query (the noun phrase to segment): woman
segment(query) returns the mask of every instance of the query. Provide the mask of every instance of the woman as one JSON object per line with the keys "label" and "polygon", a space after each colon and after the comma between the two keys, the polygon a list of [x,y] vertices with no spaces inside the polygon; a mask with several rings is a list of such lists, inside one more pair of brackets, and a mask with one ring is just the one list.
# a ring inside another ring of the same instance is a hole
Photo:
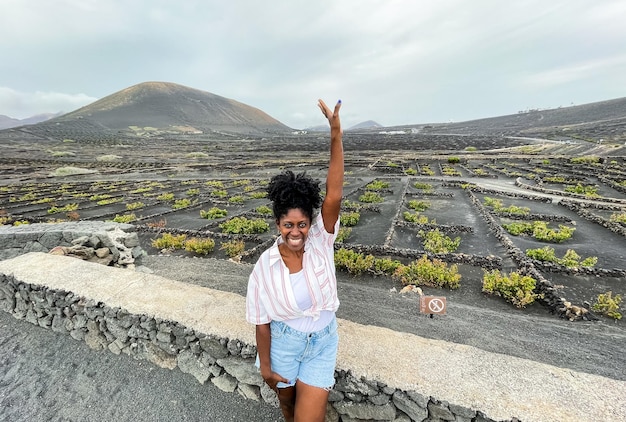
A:
{"label": "woman", "polygon": [[[260,256],[249,279],[246,303],[246,319],[255,325],[258,356],[257,365],[265,382],[277,392],[281,409],[286,421],[324,421],[329,392],[333,385],[338,341],[335,313],[339,305],[337,294],[334,260],[334,243],[339,229],[339,214],[343,192],[344,160],[339,112],[341,101],[332,110],[320,99],[318,105],[331,126],[330,160],[326,183],[326,194],[322,203],[319,182],[308,176],[287,171],[273,177],[268,187],[268,198],[273,201],[273,211],[280,236],[272,246]],[[321,202],[321,213],[314,214]]]}

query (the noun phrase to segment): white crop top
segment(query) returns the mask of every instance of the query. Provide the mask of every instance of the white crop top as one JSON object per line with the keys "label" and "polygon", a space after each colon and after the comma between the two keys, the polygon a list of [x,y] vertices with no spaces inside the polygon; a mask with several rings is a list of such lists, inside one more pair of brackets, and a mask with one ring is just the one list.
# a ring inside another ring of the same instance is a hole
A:
{"label": "white crop top", "polygon": [[[318,331],[326,327],[331,322],[334,315],[334,311],[321,311],[319,319],[314,320],[313,317],[307,316],[282,321],[287,325],[299,331],[308,333]],[[307,310],[312,306],[312,302],[310,294],[308,290],[304,272],[302,269],[301,271],[289,275],[291,285],[296,303],[301,310]]]}

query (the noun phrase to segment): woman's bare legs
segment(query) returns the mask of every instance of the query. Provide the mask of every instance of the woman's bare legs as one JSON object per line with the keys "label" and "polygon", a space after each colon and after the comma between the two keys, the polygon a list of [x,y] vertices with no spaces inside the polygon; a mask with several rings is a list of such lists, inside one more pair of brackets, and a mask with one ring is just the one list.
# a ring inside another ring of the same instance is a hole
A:
{"label": "woman's bare legs", "polygon": [[322,388],[315,387],[305,384],[298,380],[294,387],[278,388],[278,396],[281,410],[286,422],[324,422],[326,413],[329,391]]}
{"label": "woman's bare legs", "polygon": [[296,385],[295,416],[295,422],[324,422],[326,413],[329,393],[329,391],[325,389],[308,385],[297,379]]}
{"label": "woman's bare legs", "polygon": [[279,388],[277,390],[280,406],[282,412],[285,418],[285,422],[294,422],[294,418],[296,397],[296,388],[294,385],[293,387]]}

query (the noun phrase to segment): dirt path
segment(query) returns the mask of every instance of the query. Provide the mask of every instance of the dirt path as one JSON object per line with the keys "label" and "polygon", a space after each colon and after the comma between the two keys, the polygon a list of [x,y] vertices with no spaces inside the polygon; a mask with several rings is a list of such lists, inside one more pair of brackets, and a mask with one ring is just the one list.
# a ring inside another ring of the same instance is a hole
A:
{"label": "dirt path", "polygon": [[134,360],[124,354],[119,356],[103,350],[93,351],[85,343],[14,318],[5,312],[0,312],[0,420],[16,422],[63,421],[99,422],[106,421],[130,421],[143,422],[166,421],[208,421],[223,422],[258,421],[269,422],[282,420],[279,410],[266,404],[244,399],[239,394],[222,392],[210,382],[200,385],[192,376],[179,371],[160,368],[148,362]]}

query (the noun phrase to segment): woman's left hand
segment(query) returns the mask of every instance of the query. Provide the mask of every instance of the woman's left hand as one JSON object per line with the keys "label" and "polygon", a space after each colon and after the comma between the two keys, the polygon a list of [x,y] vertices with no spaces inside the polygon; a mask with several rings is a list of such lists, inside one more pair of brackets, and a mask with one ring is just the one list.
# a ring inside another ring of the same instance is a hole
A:
{"label": "woman's left hand", "polygon": [[339,115],[339,111],[341,107],[341,100],[339,100],[335,106],[334,110],[332,110],[327,106],[323,100],[319,99],[318,101],[318,105],[321,110],[323,114],[328,120],[330,124],[331,129],[341,129],[341,127]]}

